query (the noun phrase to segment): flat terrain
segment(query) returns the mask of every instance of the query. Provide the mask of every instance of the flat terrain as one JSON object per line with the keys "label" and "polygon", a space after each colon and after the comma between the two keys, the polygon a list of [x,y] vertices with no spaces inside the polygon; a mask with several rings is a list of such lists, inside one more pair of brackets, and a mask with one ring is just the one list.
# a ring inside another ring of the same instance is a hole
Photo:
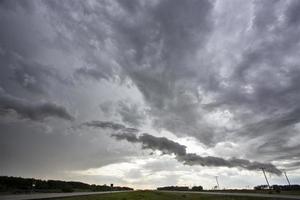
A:
{"label": "flat terrain", "polygon": [[[226,193],[220,194],[204,194],[196,193],[174,192],[170,192],[148,191],[136,191],[134,192],[128,192],[109,194],[94,195],[75,197],[71,197],[63,198],[63,199],[64,200],[264,200],[287,199],[289,198],[275,196],[275,195],[267,197],[252,196],[237,196],[225,194]],[[295,196],[294,199],[298,199]],[[56,199],[57,200],[62,200],[62,199]]]}

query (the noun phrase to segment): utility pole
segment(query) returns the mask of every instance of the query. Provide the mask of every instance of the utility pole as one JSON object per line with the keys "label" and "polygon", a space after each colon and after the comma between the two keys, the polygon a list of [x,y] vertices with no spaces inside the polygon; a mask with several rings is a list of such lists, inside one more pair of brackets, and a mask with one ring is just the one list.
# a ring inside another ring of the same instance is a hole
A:
{"label": "utility pole", "polygon": [[218,176],[215,176],[218,188],[219,190],[220,188],[218,180]]}
{"label": "utility pole", "polygon": [[265,179],[270,190],[270,185],[266,175],[265,172],[264,168],[261,168],[263,172]]}
{"label": "utility pole", "polygon": [[290,186],[291,185],[287,175],[285,170],[284,173],[284,174],[289,185]]}

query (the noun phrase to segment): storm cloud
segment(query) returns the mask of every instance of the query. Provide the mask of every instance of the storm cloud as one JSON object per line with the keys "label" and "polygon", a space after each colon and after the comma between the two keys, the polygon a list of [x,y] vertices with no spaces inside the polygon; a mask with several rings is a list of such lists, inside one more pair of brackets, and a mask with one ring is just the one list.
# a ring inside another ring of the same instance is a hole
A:
{"label": "storm cloud", "polygon": [[152,135],[145,133],[138,135],[137,134],[141,130],[130,128],[126,128],[124,125],[112,122],[93,121],[84,123],[83,125],[88,126],[99,128],[107,129],[107,128],[117,132],[110,135],[117,140],[125,140],[131,143],[138,143],[142,144],[142,149],[158,150],[165,154],[174,154],[177,160],[187,165],[199,165],[203,166],[226,167],[238,167],[243,168],[249,170],[260,170],[263,168],[267,171],[274,174],[281,175],[281,171],[273,165],[269,163],[252,162],[248,160],[242,159],[232,158],[227,160],[222,158],[212,156],[208,156],[204,157],[193,153],[187,153],[186,150],[187,147],[171,140],[165,137],[156,137]]}
{"label": "storm cloud", "polygon": [[[144,159],[145,155],[135,149],[134,143],[139,143],[145,149],[161,151],[164,155],[174,154],[177,160],[189,167],[212,166],[226,166],[236,174],[235,168],[254,170],[263,167],[279,175],[278,167],[294,174],[296,180],[300,180],[299,174],[300,88],[300,61],[299,57],[300,29],[299,0],[246,1],[238,0],[221,1],[199,0],[182,1],[178,0],[148,1],[140,0],[60,1],[32,0],[22,1],[0,1],[0,113],[1,144],[0,158],[6,162],[0,162],[0,171],[18,172],[22,175],[44,161],[43,157],[57,158],[69,178],[73,176],[68,169],[67,157],[84,161],[73,165],[72,170],[95,169],[106,163],[119,162],[129,159]],[[42,151],[43,146],[51,149],[51,144],[41,146],[35,143],[46,143],[48,135],[53,143],[65,138],[58,148],[64,153],[62,158],[56,151]],[[21,139],[27,138],[25,146],[41,154],[28,162],[22,158],[27,157],[22,149]],[[82,153],[71,153],[80,148],[80,142],[87,145]],[[250,179],[248,185],[256,184],[257,180]],[[99,162],[109,156],[109,162]],[[130,141],[121,143],[114,139]]]}
{"label": "storm cloud", "polygon": [[180,144],[164,137],[157,137],[144,133],[138,136],[133,133],[117,133],[111,135],[118,140],[125,140],[129,142],[136,143],[141,143],[143,149],[158,150],[165,154],[174,154],[177,160],[187,165],[199,165],[203,166],[226,167],[236,167],[243,168],[249,170],[260,170],[263,168],[267,171],[281,176],[282,172],[273,165],[269,163],[252,162],[248,160],[242,159],[232,158],[227,160],[222,158],[211,156],[202,157],[202,156],[192,153],[186,153],[186,146]]}
{"label": "storm cloud", "polygon": [[7,94],[2,90],[0,90],[0,108],[3,114],[10,113],[8,112],[13,111],[17,113],[21,118],[25,118],[37,121],[41,121],[48,117],[54,117],[63,119],[68,120],[73,120],[74,118],[64,107],[51,103],[38,103],[34,104],[26,101],[22,99],[14,97],[8,94]]}
{"label": "storm cloud", "polygon": [[106,129],[107,128],[115,130],[118,130],[125,129],[125,126],[121,124],[107,121],[93,121],[89,122],[86,122],[81,125],[91,127],[98,128],[102,128]]}

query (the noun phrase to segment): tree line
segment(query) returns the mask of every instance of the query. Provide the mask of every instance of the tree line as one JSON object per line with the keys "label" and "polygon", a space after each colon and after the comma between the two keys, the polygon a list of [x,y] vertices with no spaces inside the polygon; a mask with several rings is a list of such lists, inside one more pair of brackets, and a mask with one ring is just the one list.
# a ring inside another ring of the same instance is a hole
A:
{"label": "tree line", "polygon": [[255,186],[254,189],[255,190],[264,190],[271,189],[279,192],[282,191],[300,191],[300,185],[274,185],[270,186],[270,187],[269,189],[268,185],[257,185],[259,186]]}
{"label": "tree line", "polygon": [[129,190],[133,190],[132,188],[126,187],[102,185],[89,184],[80,182],[72,181],[50,180],[43,180],[31,178],[12,177],[4,176],[0,176],[0,192],[12,192],[16,193],[21,192],[21,193],[25,192],[62,192],[85,191],[112,191]]}
{"label": "tree line", "polygon": [[203,189],[203,187],[201,186],[195,186],[191,188],[190,188],[186,186],[166,186],[164,187],[158,187],[157,190],[161,190],[174,191],[202,191]]}

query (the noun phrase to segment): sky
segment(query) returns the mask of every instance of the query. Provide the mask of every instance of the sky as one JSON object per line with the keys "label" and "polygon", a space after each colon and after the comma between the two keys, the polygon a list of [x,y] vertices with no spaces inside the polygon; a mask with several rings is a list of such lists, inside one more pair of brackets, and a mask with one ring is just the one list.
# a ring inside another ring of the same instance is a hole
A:
{"label": "sky", "polygon": [[241,0],[150,0],[71,0],[62,1],[30,0],[1,0],[0,8],[0,175],[16,176],[79,181],[97,184],[114,184],[143,189],[171,185],[191,186],[202,185],[206,190],[216,186],[215,176],[219,177],[220,188],[251,188],[256,185],[266,184],[261,168],[264,168],[271,184],[287,184],[282,172],[286,172],[292,184],[300,184],[300,36],[300,1],[294,0],[245,1]]}

